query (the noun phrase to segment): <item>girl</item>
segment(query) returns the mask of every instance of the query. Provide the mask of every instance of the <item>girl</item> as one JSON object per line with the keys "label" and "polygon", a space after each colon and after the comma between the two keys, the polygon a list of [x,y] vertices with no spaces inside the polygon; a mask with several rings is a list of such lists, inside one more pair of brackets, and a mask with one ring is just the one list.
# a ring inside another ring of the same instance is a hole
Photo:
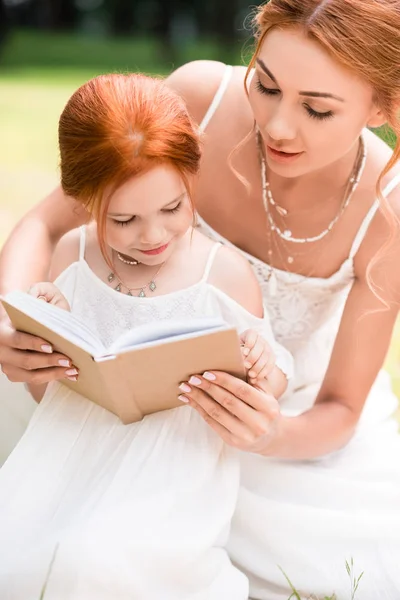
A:
{"label": "girl", "polygon": [[[230,562],[224,548],[237,496],[239,477],[238,460],[195,411],[183,407],[146,417],[142,422],[125,426],[113,415],[58,383],[49,387],[25,434],[0,472],[0,596],[9,600],[38,599],[47,577],[46,598],[84,600],[142,598],[221,600],[225,593],[232,600],[248,598],[247,579]],[[262,317],[262,297],[256,280],[245,258],[192,230],[193,212],[190,190],[200,162],[199,140],[182,101],[159,81],[139,75],[113,75],[97,77],[80,88],[70,99],[61,115],[59,131],[63,191],[84,203],[95,221],[65,237],[57,247],[51,269],[55,284],[39,283],[32,293],[70,310],[90,324],[106,345],[127,329],[151,321],[219,315],[243,332],[244,356],[251,380],[262,389],[266,375],[274,395],[282,393],[292,363],[289,354],[273,341],[267,319]],[[273,364],[258,333],[268,336],[280,368]],[[275,398],[257,390],[259,404],[269,403],[277,411]],[[79,374],[72,364],[66,368],[66,376],[74,381]],[[41,400],[42,386],[33,386],[36,399]]]}

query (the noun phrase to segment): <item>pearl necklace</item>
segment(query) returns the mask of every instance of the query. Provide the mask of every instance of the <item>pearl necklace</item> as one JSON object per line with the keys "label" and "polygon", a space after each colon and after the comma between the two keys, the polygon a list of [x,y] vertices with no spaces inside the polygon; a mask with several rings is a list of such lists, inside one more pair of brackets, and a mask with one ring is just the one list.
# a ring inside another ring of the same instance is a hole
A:
{"label": "pearl necklace", "polygon": [[134,259],[128,260],[123,257],[119,252],[116,252],[117,258],[122,262],[125,264],[132,266],[136,266],[139,264],[140,264],[138,260]]}
{"label": "pearl necklace", "polygon": [[257,131],[257,141],[259,150],[261,167],[262,189],[263,204],[269,223],[271,231],[275,231],[280,238],[286,241],[300,244],[317,242],[322,239],[331,231],[345,211],[351,200],[362,176],[366,161],[366,147],[362,134],[360,137],[360,144],[354,167],[347,186],[345,196],[338,212],[326,228],[319,234],[311,237],[299,238],[292,236],[292,232],[286,228],[283,232],[274,220],[268,207],[268,203],[274,206],[281,215],[287,214],[287,210],[277,205],[272,196],[269,183],[266,174],[266,160],[261,145],[261,137],[259,131]]}

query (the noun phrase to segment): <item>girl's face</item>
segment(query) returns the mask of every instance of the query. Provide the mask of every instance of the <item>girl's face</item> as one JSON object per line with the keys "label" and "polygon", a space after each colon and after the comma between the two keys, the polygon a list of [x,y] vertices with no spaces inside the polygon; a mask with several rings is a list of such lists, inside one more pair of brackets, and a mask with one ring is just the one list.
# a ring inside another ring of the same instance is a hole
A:
{"label": "girl's face", "polygon": [[377,126],[384,122],[381,112],[374,102],[372,88],[340,65],[316,42],[306,37],[297,30],[273,29],[266,37],[260,49],[255,65],[255,71],[249,87],[249,100],[264,142],[268,166],[273,172],[286,177],[295,177],[321,169],[339,160],[351,151],[358,139],[362,130],[366,125]]}
{"label": "girl's face", "polygon": [[132,178],[116,190],[111,199],[107,214],[106,243],[115,250],[142,263],[152,266],[165,262],[173,252],[180,239],[184,236],[191,226],[193,221],[193,210],[183,182],[178,172],[171,167],[163,165],[155,167],[145,174]]}

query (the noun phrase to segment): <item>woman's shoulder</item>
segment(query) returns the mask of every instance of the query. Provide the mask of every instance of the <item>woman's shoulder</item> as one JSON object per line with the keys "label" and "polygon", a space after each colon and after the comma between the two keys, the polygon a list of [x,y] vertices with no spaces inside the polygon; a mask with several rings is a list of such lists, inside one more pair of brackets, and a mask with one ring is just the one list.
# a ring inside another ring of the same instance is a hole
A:
{"label": "woman's shoulder", "polygon": [[[385,140],[372,131],[366,129],[364,136],[366,141],[368,157],[367,161],[366,178],[367,185],[370,184],[371,194],[375,194],[376,184],[380,175],[392,157],[394,151]],[[400,163],[398,160],[385,175],[382,181],[382,190],[384,190],[391,182],[399,177],[400,171]],[[392,198],[400,198],[400,180],[398,185],[393,191]],[[390,141],[393,134],[388,131],[386,138]]]}
{"label": "woman's shoulder", "polygon": [[[193,119],[200,124],[219,87],[226,69],[227,65],[219,61],[205,60],[198,60],[184,64],[169,75],[166,80],[166,83],[183,98]],[[246,68],[241,66],[234,66],[226,95],[231,97],[232,93],[236,98],[237,90],[244,98],[243,85]]]}

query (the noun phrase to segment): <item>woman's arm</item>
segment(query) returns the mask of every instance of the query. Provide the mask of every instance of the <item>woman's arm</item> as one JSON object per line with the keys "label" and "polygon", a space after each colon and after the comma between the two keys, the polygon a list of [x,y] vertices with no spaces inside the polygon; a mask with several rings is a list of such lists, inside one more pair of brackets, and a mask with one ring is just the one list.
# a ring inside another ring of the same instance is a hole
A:
{"label": "woman's arm", "polygon": [[400,297],[400,272],[398,268],[398,257],[400,253],[400,237],[398,232],[392,246],[373,274],[380,294],[385,298],[386,306],[379,300],[370,288],[367,276],[368,265],[388,236],[388,229],[382,215],[377,214],[355,259],[355,281],[348,297],[328,369],[314,405],[311,409],[297,417],[282,416],[277,410],[270,395],[262,396],[244,383],[226,374],[220,373],[209,373],[196,377],[201,383],[192,385],[192,391],[188,395],[191,404],[226,442],[241,449],[275,457],[301,460],[315,458],[342,448],[352,437],[369,392],[384,361],[398,312]]}
{"label": "woman's arm", "polygon": [[[70,232],[60,240],[54,252],[49,271],[49,281],[35,284],[30,290],[30,293],[36,297],[40,297],[45,301],[64,310],[70,311],[70,306],[68,301],[58,288],[52,283],[65,269],[77,259],[79,250],[79,230],[77,229]],[[42,399],[47,388],[48,382],[37,384],[30,382],[28,386],[30,393],[38,404]],[[63,378],[67,378],[72,381],[77,381],[78,371],[68,360]]]}
{"label": "woman's arm", "polygon": [[[64,233],[76,227],[87,219],[87,215],[81,205],[64,195],[61,188],[57,188],[45,199],[30,211],[18,224],[3,248],[0,257],[0,293],[4,294],[14,289],[27,290],[32,283],[48,279],[51,259],[55,246]],[[67,357],[52,352],[51,346],[44,340],[14,330],[4,312],[0,308],[0,362],[3,371],[11,381],[35,382],[40,383],[62,378],[66,370],[60,365],[59,360],[67,360]]]}

